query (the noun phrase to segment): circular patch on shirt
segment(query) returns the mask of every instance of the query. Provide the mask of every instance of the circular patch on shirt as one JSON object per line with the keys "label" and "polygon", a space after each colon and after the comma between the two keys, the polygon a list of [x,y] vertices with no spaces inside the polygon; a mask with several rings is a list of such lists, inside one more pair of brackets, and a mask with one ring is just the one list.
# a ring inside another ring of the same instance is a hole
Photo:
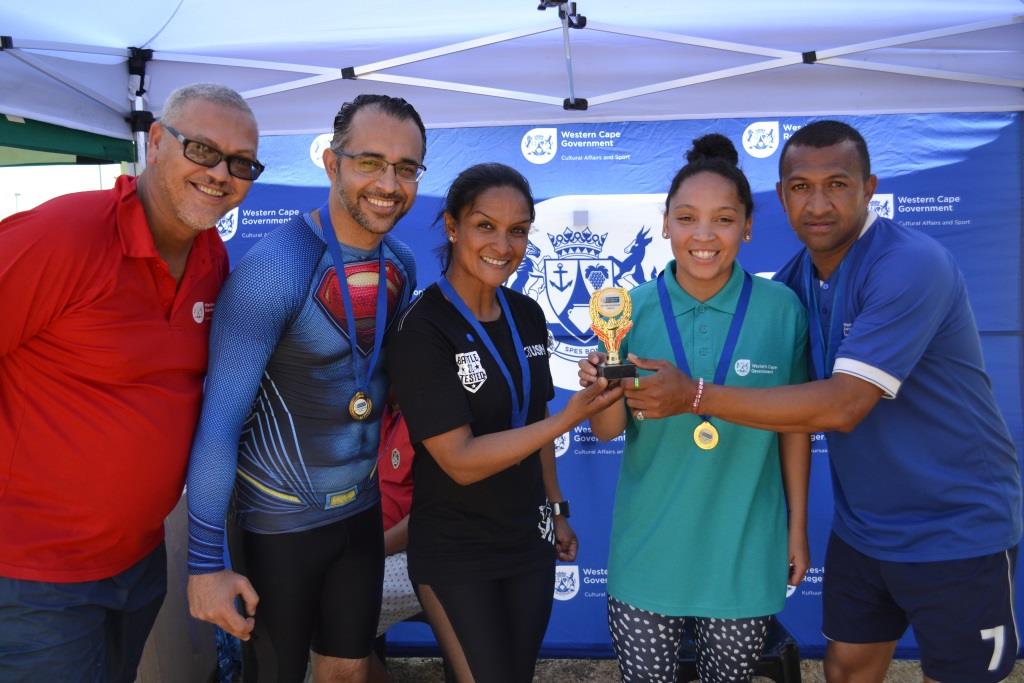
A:
{"label": "circular patch on shirt", "polygon": [[192,310],[192,316],[194,320],[197,324],[201,324],[204,320],[205,316],[205,307],[204,302],[200,301],[194,303]]}
{"label": "circular patch on shirt", "polygon": [[399,448],[394,448],[391,454],[391,462],[393,469],[398,469],[401,461],[400,452]]}

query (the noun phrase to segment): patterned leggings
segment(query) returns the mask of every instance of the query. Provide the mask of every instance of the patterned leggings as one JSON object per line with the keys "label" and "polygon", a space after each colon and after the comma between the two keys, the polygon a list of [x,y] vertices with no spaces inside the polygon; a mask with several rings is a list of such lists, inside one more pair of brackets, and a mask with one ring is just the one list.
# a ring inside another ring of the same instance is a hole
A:
{"label": "patterned leggings", "polygon": [[[624,683],[655,682],[676,683],[680,651],[685,640],[684,626],[688,618],[662,615],[635,607],[608,596],[608,620],[614,648]],[[731,619],[695,617],[690,619],[694,626],[698,673],[703,683],[745,683],[749,681],[762,650],[771,616]]]}

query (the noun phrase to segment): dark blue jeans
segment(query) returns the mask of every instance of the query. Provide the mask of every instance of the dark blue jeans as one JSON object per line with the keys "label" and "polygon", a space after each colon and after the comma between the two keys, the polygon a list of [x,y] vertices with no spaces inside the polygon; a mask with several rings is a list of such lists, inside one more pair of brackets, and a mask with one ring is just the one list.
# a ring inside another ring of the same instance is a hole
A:
{"label": "dark blue jeans", "polygon": [[7,683],[35,681],[51,681],[91,683],[132,683],[148,636],[166,593],[166,551],[162,543],[157,549],[125,571],[108,579],[77,583],[56,583],[0,578],[0,681]]}

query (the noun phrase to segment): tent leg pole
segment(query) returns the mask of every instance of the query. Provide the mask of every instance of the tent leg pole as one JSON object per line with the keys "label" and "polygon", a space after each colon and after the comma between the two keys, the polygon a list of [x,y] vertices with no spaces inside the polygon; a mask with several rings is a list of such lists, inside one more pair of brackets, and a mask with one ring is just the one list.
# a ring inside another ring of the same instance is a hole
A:
{"label": "tent leg pole", "polygon": [[153,57],[153,50],[131,47],[129,51],[129,59],[127,63],[129,74],[129,89],[132,95],[131,103],[130,123],[136,148],[136,159],[131,171],[133,175],[139,175],[146,168],[146,148],[149,129],[154,120],[153,114],[146,109],[145,96],[148,84],[146,73],[146,66]]}
{"label": "tent leg pole", "polygon": [[574,105],[576,101],[574,89],[574,80],[571,49],[569,34],[569,19],[568,12],[562,10],[561,15],[563,41],[568,79],[568,101]]}
{"label": "tent leg pole", "polygon": [[143,94],[136,94],[132,100],[132,109],[129,120],[133,131],[133,138],[136,148],[136,161],[131,166],[131,174],[138,175],[146,168],[146,151],[149,129],[155,119],[152,113],[145,109],[145,102]]}
{"label": "tent leg pole", "polygon": [[148,135],[148,126],[140,125],[142,123],[141,119],[148,118],[152,123],[152,117],[151,113],[145,110],[145,105],[143,95],[138,95],[132,99],[132,120],[133,136],[136,148],[136,159],[131,169],[132,175],[139,175],[146,168],[146,150]]}

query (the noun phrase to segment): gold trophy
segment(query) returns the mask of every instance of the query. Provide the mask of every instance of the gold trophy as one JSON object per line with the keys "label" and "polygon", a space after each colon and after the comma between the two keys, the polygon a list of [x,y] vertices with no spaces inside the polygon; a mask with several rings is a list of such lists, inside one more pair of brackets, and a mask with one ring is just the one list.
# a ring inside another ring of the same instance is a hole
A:
{"label": "gold trophy", "polygon": [[637,376],[637,366],[629,362],[622,362],[619,353],[620,344],[633,324],[631,317],[632,307],[631,298],[625,289],[620,287],[610,287],[595,291],[591,297],[590,306],[591,327],[599,339],[603,342],[608,353],[607,362],[597,366],[598,376],[605,377],[608,381]]}

